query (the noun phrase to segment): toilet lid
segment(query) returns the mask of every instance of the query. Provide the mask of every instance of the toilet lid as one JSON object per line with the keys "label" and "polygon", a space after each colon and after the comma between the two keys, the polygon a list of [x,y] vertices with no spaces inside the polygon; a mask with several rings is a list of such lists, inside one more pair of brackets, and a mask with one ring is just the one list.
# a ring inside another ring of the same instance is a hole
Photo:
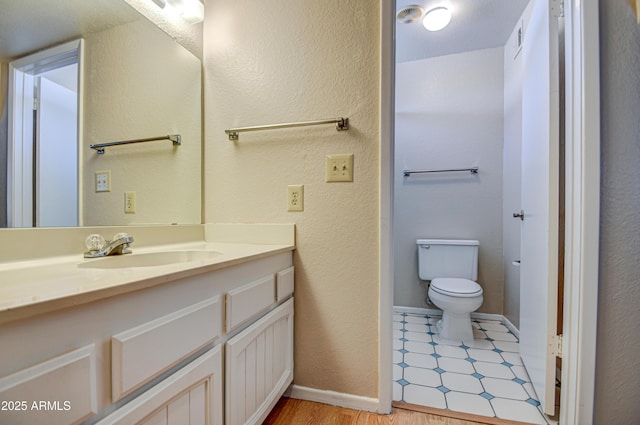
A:
{"label": "toilet lid", "polygon": [[446,295],[461,297],[472,297],[480,295],[483,293],[482,287],[475,282],[467,279],[455,278],[436,278],[431,281],[430,288],[439,293]]}

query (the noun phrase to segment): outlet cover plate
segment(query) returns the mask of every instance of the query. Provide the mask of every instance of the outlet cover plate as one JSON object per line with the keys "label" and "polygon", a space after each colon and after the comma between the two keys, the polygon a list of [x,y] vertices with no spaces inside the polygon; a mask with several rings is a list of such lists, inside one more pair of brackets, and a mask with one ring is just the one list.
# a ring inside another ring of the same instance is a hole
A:
{"label": "outlet cover plate", "polygon": [[326,160],[326,182],[353,182],[354,153],[348,154],[337,154],[327,155]]}
{"label": "outlet cover plate", "polygon": [[136,212],[136,192],[134,191],[127,191],[124,193],[125,197],[125,201],[124,210],[125,214],[135,214]]}
{"label": "outlet cover plate", "polygon": [[290,212],[300,212],[304,211],[304,185],[289,185],[288,188],[287,204],[288,206],[287,210]]}

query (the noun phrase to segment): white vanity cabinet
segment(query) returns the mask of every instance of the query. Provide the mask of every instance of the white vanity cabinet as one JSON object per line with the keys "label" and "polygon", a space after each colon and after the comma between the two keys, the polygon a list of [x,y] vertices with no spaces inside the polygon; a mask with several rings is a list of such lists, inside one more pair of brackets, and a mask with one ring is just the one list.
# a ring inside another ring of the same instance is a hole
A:
{"label": "white vanity cabinet", "polygon": [[151,282],[146,288],[0,324],[0,402],[7,402],[4,410],[0,409],[0,424],[95,424],[104,425],[145,424],[212,425],[258,423],[262,421],[291,382],[293,375],[293,274],[291,250],[184,277]]}

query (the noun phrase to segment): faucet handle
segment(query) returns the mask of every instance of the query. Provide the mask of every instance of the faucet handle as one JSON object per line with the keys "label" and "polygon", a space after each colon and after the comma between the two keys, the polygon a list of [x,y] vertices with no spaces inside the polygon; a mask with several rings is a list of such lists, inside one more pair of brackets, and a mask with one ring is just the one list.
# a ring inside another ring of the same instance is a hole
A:
{"label": "faucet handle", "polygon": [[115,234],[112,239],[112,241],[114,241],[125,238],[129,235],[128,234],[124,232],[120,232],[120,233]]}
{"label": "faucet handle", "polygon": [[90,234],[85,240],[85,245],[88,251],[99,251],[105,246],[106,242],[104,238],[99,234]]}

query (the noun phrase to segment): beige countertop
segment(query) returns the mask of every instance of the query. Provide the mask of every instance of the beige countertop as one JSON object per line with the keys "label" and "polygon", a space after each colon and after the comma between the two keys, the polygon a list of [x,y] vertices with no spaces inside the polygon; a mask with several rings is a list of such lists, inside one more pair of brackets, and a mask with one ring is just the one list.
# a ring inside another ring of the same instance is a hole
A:
{"label": "beige countertop", "polygon": [[[133,253],[125,255],[133,260],[135,256],[146,256],[150,253],[170,252],[169,256],[174,254],[179,257],[178,251],[197,251],[199,257],[207,257],[193,260],[153,266],[134,267],[100,268],[86,267],[88,262],[109,261],[117,257],[107,257],[99,259],[86,259],[81,255],[72,255],[0,264],[0,323],[6,322],[45,312],[80,304],[141,289],[254,260],[294,249],[294,244],[266,244],[207,242],[191,242],[187,243],[161,245],[136,249],[133,245]],[[211,253],[211,258],[205,253]]]}

